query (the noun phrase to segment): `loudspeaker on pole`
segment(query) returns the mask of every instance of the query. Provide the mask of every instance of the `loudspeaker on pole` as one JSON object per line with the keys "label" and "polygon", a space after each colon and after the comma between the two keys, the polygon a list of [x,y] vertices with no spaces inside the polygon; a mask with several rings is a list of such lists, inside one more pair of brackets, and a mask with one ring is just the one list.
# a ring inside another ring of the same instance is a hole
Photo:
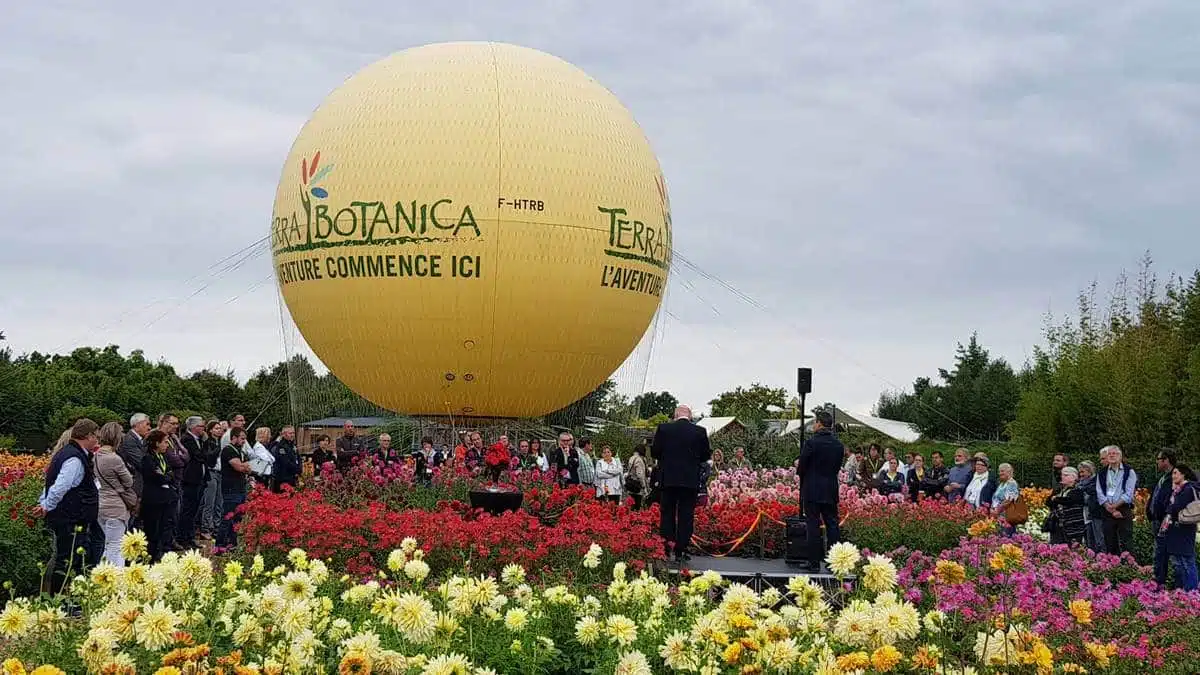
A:
{"label": "loudspeaker on pole", "polygon": [[810,368],[802,367],[798,369],[798,393],[803,394],[807,394],[812,392],[812,369]]}

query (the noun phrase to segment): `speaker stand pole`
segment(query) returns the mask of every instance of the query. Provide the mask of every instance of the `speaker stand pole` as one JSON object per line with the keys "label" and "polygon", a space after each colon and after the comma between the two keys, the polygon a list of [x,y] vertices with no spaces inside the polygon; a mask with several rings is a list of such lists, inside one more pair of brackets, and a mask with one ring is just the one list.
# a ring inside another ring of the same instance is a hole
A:
{"label": "speaker stand pole", "polygon": [[[802,450],[805,439],[806,415],[806,392],[800,391],[800,410],[801,416],[800,439],[800,445]],[[804,477],[800,475],[798,466],[797,473],[799,477],[798,486],[800,488],[798,491],[798,517],[804,518],[804,512],[803,503],[801,495]]]}

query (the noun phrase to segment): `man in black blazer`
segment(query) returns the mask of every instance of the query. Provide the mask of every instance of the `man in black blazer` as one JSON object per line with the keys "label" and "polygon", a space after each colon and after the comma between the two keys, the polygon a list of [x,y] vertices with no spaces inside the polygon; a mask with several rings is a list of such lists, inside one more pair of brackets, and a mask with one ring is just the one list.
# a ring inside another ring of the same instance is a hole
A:
{"label": "man in black blazer", "polygon": [[816,413],[813,426],[814,434],[803,443],[799,461],[799,475],[801,483],[801,496],[806,522],[809,571],[819,571],[824,554],[820,526],[823,520],[829,547],[840,541],[838,505],[839,493],[838,475],[845,458],[845,447],[833,432],[833,419],[830,413],[823,411]]}
{"label": "man in black blazer", "polygon": [[681,563],[687,559],[686,550],[691,541],[694,525],[694,512],[700,485],[701,466],[711,458],[711,450],[706,429],[691,422],[691,408],[681,405],[675,410],[674,421],[657,426],[650,452],[661,470],[661,534],[665,541],[665,551],[669,558],[673,553],[676,561]]}

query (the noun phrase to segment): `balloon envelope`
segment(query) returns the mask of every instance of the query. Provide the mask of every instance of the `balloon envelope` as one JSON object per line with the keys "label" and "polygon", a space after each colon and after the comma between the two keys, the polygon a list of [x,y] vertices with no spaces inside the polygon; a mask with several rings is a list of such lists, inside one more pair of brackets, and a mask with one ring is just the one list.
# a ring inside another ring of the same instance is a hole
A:
{"label": "balloon envelope", "polygon": [[580,399],[605,380],[636,346],[661,302],[671,259],[670,206],[661,169],[641,129],[615,96],[576,67],[540,51],[498,43],[449,43],[406,49],[365,68],[329,95],[303,127],[286,161],[275,199],[272,228],[273,258],[281,293],[300,332],[316,354],[346,385],[378,405],[404,413],[511,417],[538,416]]}

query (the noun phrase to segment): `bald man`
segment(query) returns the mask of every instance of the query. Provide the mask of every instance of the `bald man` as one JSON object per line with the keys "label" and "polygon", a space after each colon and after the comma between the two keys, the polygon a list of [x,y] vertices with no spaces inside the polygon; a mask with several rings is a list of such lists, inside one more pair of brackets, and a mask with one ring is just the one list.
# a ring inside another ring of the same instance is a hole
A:
{"label": "bald man", "polygon": [[706,429],[691,422],[692,412],[688,406],[682,405],[675,410],[673,421],[658,425],[650,452],[661,468],[661,531],[667,557],[674,555],[675,562],[685,563],[694,527],[694,512],[700,485],[701,466],[711,458],[711,449]]}

